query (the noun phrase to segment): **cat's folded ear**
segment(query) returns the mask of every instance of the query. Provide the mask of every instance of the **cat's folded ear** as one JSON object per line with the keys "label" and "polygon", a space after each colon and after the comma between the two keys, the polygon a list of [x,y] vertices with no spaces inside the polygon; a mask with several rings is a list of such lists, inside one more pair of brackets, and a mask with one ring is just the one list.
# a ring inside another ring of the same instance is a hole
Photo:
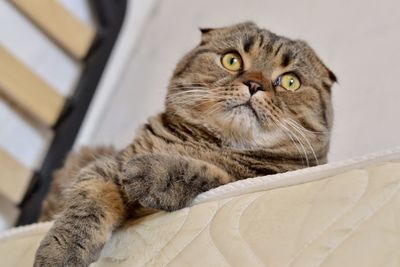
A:
{"label": "cat's folded ear", "polygon": [[202,34],[206,34],[216,29],[212,28],[204,28],[200,27],[199,29]]}
{"label": "cat's folded ear", "polygon": [[319,64],[318,65],[322,67],[324,70],[326,75],[325,82],[329,84],[329,86],[331,86],[335,83],[339,81],[338,80],[336,76],[325,64],[319,57],[315,52],[308,44],[308,43],[302,40],[298,39],[295,41],[300,44],[303,48],[309,50],[314,56],[316,60]]}
{"label": "cat's folded ear", "polygon": [[338,82],[337,76],[327,67],[325,66],[328,72],[328,75],[332,83]]}
{"label": "cat's folded ear", "polygon": [[202,28],[200,27],[199,29],[201,33],[201,44],[199,45],[203,45],[207,43],[211,37],[212,34],[211,33],[217,30],[215,29],[217,28]]}
{"label": "cat's folded ear", "polygon": [[214,32],[218,30],[228,29],[233,27],[246,29],[253,28],[257,28],[257,26],[254,22],[250,21],[244,21],[246,22],[239,23],[232,26],[215,28],[211,28],[205,27],[207,28],[200,27],[199,29],[202,34],[202,35],[206,35],[210,33]]}
{"label": "cat's folded ear", "polygon": [[205,44],[206,43],[214,36],[219,32],[224,30],[228,30],[234,28],[240,29],[243,30],[247,30],[252,28],[256,28],[257,30],[257,26],[254,22],[248,21],[246,21],[232,26],[224,27],[211,28],[205,27],[206,28],[200,27],[199,29],[202,35],[201,45]]}
{"label": "cat's folded ear", "polygon": [[338,82],[338,80],[335,74],[321,61],[322,64],[325,70],[326,70],[327,76],[325,81],[330,85],[328,86],[332,86],[333,84]]}

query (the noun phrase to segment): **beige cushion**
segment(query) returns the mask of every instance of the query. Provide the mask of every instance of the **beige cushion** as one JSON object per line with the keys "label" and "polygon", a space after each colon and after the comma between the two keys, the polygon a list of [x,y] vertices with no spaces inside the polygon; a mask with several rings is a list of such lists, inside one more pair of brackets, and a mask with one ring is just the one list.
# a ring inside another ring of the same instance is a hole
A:
{"label": "beige cushion", "polygon": [[[333,164],[290,173],[241,181],[205,193],[196,200],[197,205],[171,213],[161,212],[144,218],[116,232],[103,250],[101,259],[92,266],[275,266],[400,266],[400,152],[395,153],[339,164]],[[0,256],[7,261],[5,266],[31,266],[34,253],[40,239],[51,224],[32,226],[25,234],[10,234],[0,242]]]}

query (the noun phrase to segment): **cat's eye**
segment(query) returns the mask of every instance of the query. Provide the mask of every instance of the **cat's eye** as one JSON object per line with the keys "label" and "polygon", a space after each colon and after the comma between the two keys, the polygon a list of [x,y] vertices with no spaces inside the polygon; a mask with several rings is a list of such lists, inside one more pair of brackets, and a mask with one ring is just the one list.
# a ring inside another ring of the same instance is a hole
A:
{"label": "cat's eye", "polygon": [[243,62],[241,56],[237,53],[233,52],[229,52],[229,53],[224,54],[221,59],[221,63],[227,70],[234,71],[238,71],[242,69]]}
{"label": "cat's eye", "polygon": [[280,86],[287,90],[291,91],[295,91],[299,89],[301,86],[301,82],[299,78],[293,73],[288,73],[281,76],[276,80],[275,85],[276,86]]}

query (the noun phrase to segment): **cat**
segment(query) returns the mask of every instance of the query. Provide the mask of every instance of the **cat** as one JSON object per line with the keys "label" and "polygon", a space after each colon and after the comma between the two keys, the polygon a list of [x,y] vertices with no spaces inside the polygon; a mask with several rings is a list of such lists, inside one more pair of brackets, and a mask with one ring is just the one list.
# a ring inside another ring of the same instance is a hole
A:
{"label": "cat", "polygon": [[130,218],[156,210],[174,211],[188,206],[199,193],[241,179],[290,171],[326,162],[333,117],[331,97],[331,88],[337,78],[323,63],[306,42],[283,37],[261,28],[250,21],[227,27],[212,29],[201,29],[201,42],[178,63],[168,86],[164,112],[150,119],[138,132],[133,142],[120,152],[110,148],[86,149],[69,157],[64,168],[56,174],[55,181],[44,206],[43,219],[55,218],[54,224],[41,243],[35,258],[35,266],[86,266],[97,259],[102,248],[112,232]]}

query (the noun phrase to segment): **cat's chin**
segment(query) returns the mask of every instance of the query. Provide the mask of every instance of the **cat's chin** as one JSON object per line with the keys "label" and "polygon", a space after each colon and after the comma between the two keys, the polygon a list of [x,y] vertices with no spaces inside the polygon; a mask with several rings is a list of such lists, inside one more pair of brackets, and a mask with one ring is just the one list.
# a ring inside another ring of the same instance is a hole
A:
{"label": "cat's chin", "polygon": [[262,123],[261,122],[256,111],[249,101],[245,103],[237,106],[233,108],[235,113],[238,113],[243,116],[248,117],[247,119],[249,119],[257,121],[258,123]]}
{"label": "cat's chin", "polygon": [[225,145],[240,150],[250,150],[273,147],[278,143],[281,142],[284,136],[276,127],[269,127],[265,122],[261,122],[257,114],[255,109],[246,105],[240,105],[222,114],[215,114],[216,124],[212,123],[218,127],[212,127],[217,130],[223,138]]}
{"label": "cat's chin", "polygon": [[281,144],[284,139],[284,137],[280,131],[276,130],[270,131],[266,131],[258,129],[253,129],[256,130],[246,137],[243,134],[242,136],[237,134],[231,135],[229,139],[229,146],[235,149],[242,150],[255,150],[266,149],[270,148],[275,147],[280,144]]}
{"label": "cat's chin", "polygon": [[225,121],[225,124],[236,132],[240,131],[249,132],[253,132],[253,129],[257,128],[257,129],[261,127],[260,121],[256,112],[249,104],[242,104],[235,107],[223,113],[222,116],[218,116],[221,121]]}

